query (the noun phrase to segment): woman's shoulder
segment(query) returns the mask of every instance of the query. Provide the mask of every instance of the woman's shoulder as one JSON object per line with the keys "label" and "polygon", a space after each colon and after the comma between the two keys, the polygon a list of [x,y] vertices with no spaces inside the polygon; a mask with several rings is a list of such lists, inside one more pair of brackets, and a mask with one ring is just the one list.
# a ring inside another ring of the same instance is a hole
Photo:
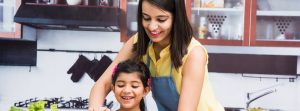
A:
{"label": "woman's shoulder", "polygon": [[191,40],[191,41],[188,47],[188,52],[190,52],[195,49],[195,48],[200,49],[206,53],[207,52],[204,46],[197,40],[193,37]]}
{"label": "woman's shoulder", "polygon": [[185,61],[187,57],[190,56],[190,58],[199,58],[199,57],[207,61],[208,57],[208,55],[206,49],[199,41],[194,38],[193,37],[188,47],[188,53],[184,59]]}

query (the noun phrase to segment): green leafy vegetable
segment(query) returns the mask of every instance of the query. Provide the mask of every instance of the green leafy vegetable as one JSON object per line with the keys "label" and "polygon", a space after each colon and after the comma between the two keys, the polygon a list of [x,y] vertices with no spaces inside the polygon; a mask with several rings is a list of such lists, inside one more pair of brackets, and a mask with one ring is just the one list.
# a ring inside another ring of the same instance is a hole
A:
{"label": "green leafy vegetable", "polygon": [[22,109],[14,106],[13,106],[11,107],[10,107],[9,111],[26,111]]}
{"label": "green leafy vegetable", "polygon": [[[45,111],[45,106],[47,103],[47,101],[43,101],[41,100],[37,102],[35,102],[29,105],[27,109],[28,109],[28,111]],[[13,106],[11,106],[9,111],[27,111],[25,110],[24,110],[20,108]],[[58,111],[58,107],[57,104],[52,104],[50,107],[51,111]]]}
{"label": "green leafy vegetable", "polygon": [[45,111],[45,107],[44,109],[45,104],[47,104],[47,102],[45,101],[41,101],[41,100],[37,102],[35,102],[29,105],[28,110],[29,111]]}
{"label": "green leafy vegetable", "polygon": [[50,107],[51,111],[58,111],[58,107],[57,104],[52,104]]}

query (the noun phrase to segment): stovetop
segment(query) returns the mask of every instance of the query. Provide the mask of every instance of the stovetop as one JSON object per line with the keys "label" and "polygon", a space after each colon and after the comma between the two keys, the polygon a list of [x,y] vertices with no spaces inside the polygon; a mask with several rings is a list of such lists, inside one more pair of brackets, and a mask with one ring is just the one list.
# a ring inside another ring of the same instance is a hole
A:
{"label": "stovetop", "polygon": [[[58,108],[69,109],[88,109],[88,99],[86,98],[79,97],[68,99],[66,99],[62,97],[56,98],[58,97],[54,97],[54,98],[41,99],[35,98],[31,98],[24,101],[21,101],[14,103],[14,106],[19,107],[26,108],[32,103],[42,100],[42,101],[46,101],[48,103],[45,106],[45,108],[51,108],[49,107],[53,104],[57,104]],[[104,104],[106,107],[111,108],[113,104],[113,102],[112,101],[107,103],[107,100],[105,100]]]}

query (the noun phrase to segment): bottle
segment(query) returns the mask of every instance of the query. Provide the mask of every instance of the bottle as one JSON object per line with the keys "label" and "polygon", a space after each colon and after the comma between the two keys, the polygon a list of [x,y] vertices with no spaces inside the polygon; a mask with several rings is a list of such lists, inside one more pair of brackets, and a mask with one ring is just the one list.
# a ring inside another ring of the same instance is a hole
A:
{"label": "bottle", "polygon": [[194,0],[194,7],[196,8],[200,8],[201,7],[201,3],[200,0]]}
{"label": "bottle", "polygon": [[200,25],[198,29],[199,31],[199,37],[198,35],[199,39],[205,39],[206,37],[206,35],[208,31],[206,17],[200,17]]}

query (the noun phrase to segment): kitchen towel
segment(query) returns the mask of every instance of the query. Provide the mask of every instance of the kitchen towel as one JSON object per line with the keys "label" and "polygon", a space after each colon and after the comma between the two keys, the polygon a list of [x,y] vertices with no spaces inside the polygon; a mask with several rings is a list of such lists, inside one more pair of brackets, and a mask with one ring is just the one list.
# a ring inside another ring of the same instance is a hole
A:
{"label": "kitchen towel", "polygon": [[78,82],[80,80],[84,73],[88,71],[93,64],[92,63],[89,59],[82,55],[79,55],[79,57],[69,70],[67,72],[68,74],[72,74],[71,79],[74,82]]}
{"label": "kitchen towel", "polygon": [[95,81],[97,81],[104,72],[109,66],[112,62],[112,61],[108,56],[104,55],[97,64],[92,66],[88,72],[87,72],[88,74],[91,78],[92,79]]}

